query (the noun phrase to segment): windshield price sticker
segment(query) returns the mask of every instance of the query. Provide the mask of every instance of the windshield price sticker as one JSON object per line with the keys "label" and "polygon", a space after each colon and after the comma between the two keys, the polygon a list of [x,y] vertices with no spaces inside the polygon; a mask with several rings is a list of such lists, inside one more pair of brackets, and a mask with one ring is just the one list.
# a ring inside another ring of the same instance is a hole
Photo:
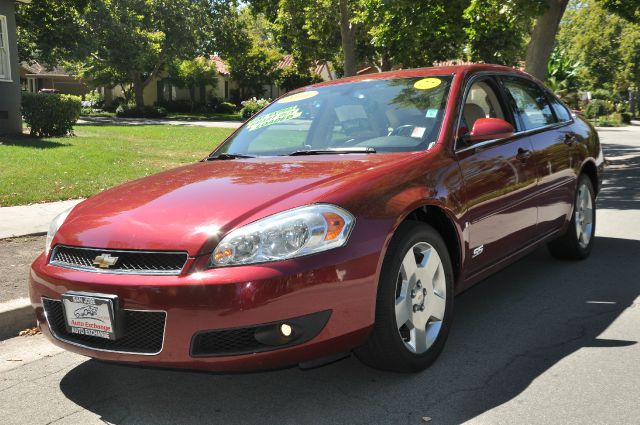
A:
{"label": "windshield price sticker", "polygon": [[441,85],[443,81],[439,78],[435,78],[431,77],[432,78],[424,78],[415,82],[414,84],[414,88],[420,90],[429,90],[437,87]]}
{"label": "windshield price sticker", "polygon": [[275,124],[298,118],[303,114],[297,106],[292,106],[274,112],[261,115],[252,120],[245,125],[249,132]]}
{"label": "windshield price sticker", "polygon": [[317,91],[305,91],[299,93],[293,94],[289,96],[287,96],[279,100],[277,103],[290,103],[308,99],[315,97],[318,93]]}

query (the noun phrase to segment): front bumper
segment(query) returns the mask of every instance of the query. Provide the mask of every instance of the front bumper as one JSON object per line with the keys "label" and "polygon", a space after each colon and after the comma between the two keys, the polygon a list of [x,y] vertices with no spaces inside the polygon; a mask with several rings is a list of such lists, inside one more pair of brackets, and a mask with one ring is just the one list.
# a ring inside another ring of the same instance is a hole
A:
{"label": "front bumper", "polygon": [[[221,371],[236,371],[266,369],[288,366],[348,351],[364,343],[373,324],[380,252],[371,252],[361,256],[350,256],[348,251],[339,249],[317,255],[271,264],[215,269],[177,276],[151,276],[93,273],[62,268],[48,264],[43,254],[33,263],[30,275],[30,298],[42,330],[55,344],[73,352],[102,360],[150,366]],[[67,291],[80,291],[117,295],[124,311],[165,312],[164,334],[159,352],[131,353],[116,349],[92,348],[62,341],[59,333],[53,332],[45,316],[43,302],[60,300],[60,296]],[[259,350],[245,354],[196,355],[192,352],[194,337],[204,331],[248,328],[329,311],[328,320],[314,337],[297,345],[265,351]]]}

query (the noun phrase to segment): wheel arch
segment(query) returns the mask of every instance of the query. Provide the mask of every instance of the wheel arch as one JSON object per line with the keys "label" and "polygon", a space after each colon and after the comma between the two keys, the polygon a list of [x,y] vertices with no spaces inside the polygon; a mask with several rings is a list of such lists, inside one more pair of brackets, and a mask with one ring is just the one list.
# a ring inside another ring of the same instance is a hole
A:
{"label": "wheel arch", "polygon": [[454,274],[454,282],[458,282],[459,277],[461,273],[463,257],[462,256],[462,245],[458,228],[450,214],[443,208],[439,206],[427,204],[410,211],[400,223],[407,221],[415,221],[427,224],[434,228],[442,237],[446,245],[452,263]]}
{"label": "wheel arch", "polygon": [[592,160],[588,160],[582,165],[581,169],[580,174],[584,174],[588,176],[591,181],[596,195],[599,193],[600,189],[599,179],[598,174],[598,170],[596,164]]}

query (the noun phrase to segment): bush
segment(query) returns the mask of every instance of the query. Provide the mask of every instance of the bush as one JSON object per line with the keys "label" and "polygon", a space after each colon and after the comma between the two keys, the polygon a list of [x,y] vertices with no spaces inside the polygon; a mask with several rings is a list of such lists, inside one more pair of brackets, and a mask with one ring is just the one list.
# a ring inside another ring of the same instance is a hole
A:
{"label": "bush", "polygon": [[139,107],[135,105],[128,105],[124,104],[119,106],[116,110],[116,116],[123,118],[161,118],[166,117],[168,113],[166,108],[158,106],[147,106]]}
{"label": "bush", "polygon": [[604,116],[610,113],[614,110],[614,106],[612,102],[603,100],[596,99],[588,103],[585,109],[584,113],[586,117],[590,119],[594,119],[599,117]]}
{"label": "bush", "polygon": [[622,123],[627,124],[631,124],[632,116],[633,115],[629,112],[623,112],[620,114],[621,116]]}
{"label": "bush", "polygon": [[230,114],[235,113],[237,108],[235,104],[228,102],[222,102],[215,106],[214,111],[214,112],[224,114]]}
{"label": "bush", "polygon": [[77,121],[80,115],[81,109],[81,101],[80,97],[67,95],[22,92],[22,113],[25,121],[30,128],[30,135],[41,137],[62,136],[72,134],[73,130],[73,126]]}
{"label": "bush", "polygon": [[124,105],[128,104],[127,103],[126,99],[122,97],[115,97],[109,104],[104,106],[103,110],[110,112],[115,112],[119,106]]}
{"label": "bush", "polygon": [[597,89],[592,92],[591,93],[591,98],[595,100],[596,99],[600,100],[613,101],[614,99],[614,95],[611,91],[604,89]]}
{"label": "bush", "polygon": [[270,100],[264,99],[258,99],[254,97],[254,98],[245,101],[241,103],[243,107],[241,110],[241,114],[242,118],[247,119],[254,115],[265,107],[270,103]]}

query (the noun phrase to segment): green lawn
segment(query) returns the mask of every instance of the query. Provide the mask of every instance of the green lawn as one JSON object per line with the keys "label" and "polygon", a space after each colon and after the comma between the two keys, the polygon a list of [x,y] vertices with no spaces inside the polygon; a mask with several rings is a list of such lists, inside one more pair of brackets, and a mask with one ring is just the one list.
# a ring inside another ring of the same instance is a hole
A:
{"label": "green lawn", "polygon": [[75,128],[76,137],[36,139],[28,137],[0,138],[0,206],[9,206],[86,197],[120,183],[198,160],[205,156],[230,133],[232,129],[158,125],[153,126],[78,125]]}

